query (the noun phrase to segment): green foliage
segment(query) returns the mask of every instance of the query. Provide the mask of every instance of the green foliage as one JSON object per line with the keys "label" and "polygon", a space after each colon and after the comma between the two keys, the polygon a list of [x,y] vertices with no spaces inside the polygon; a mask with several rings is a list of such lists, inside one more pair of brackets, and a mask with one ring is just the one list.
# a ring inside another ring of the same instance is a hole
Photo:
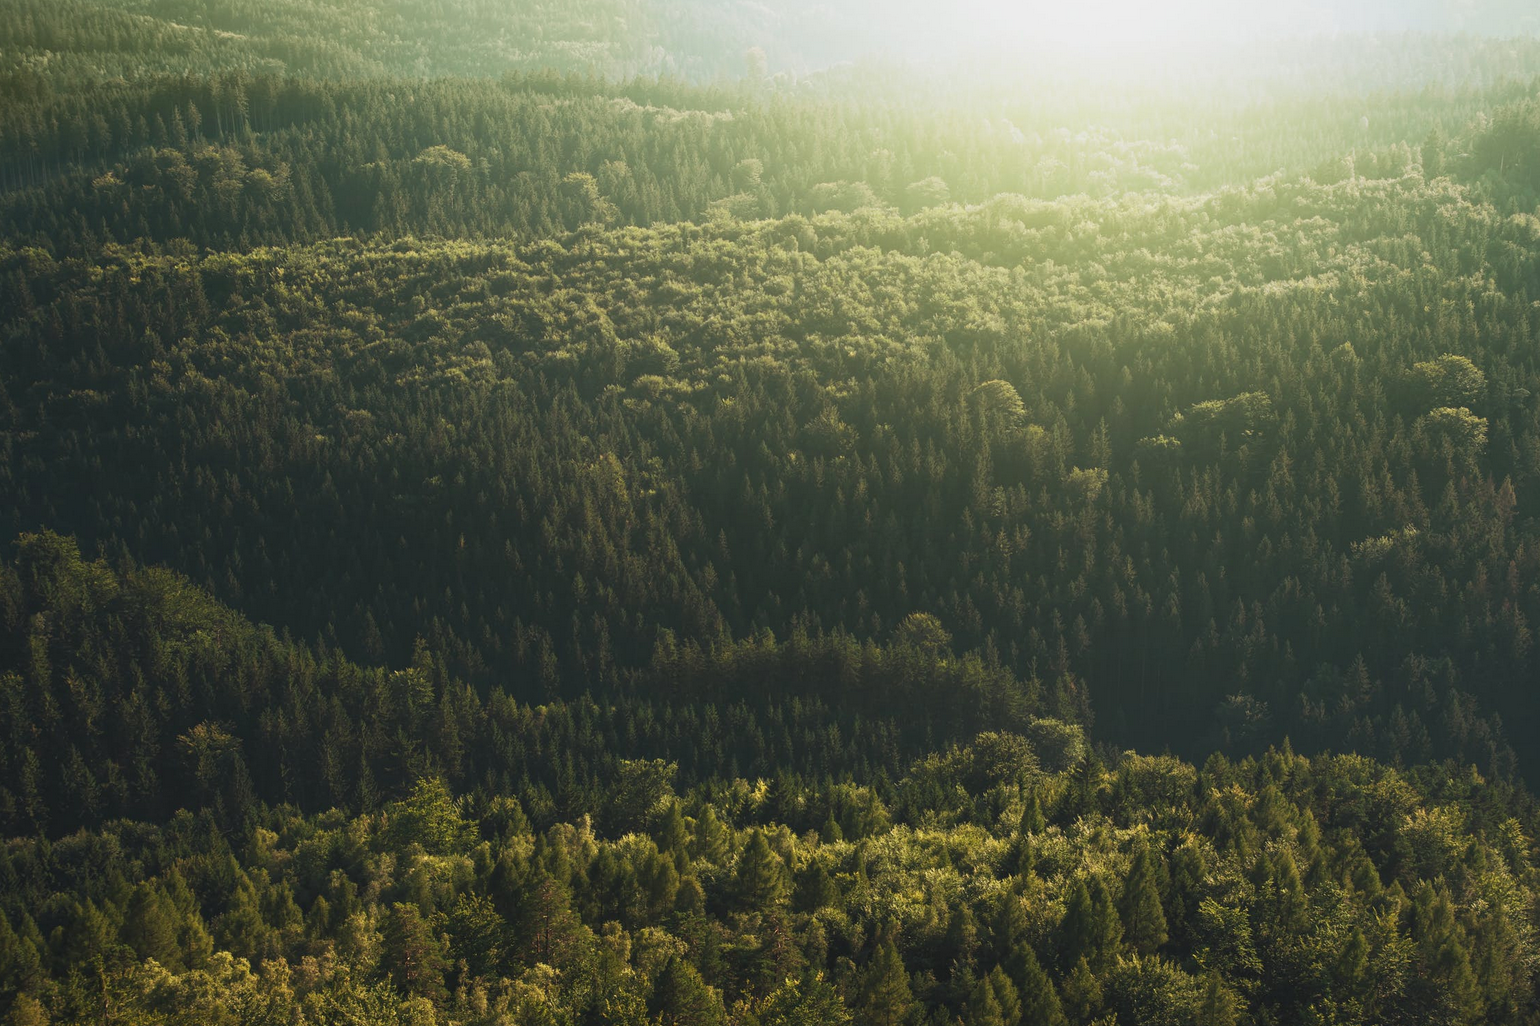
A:
{"label": "green foliage", "polygon": [[460,817],[458,804],[440,777],[429,777],[418,781],[408,798],[387,808],[385,814],[393,841],[403,847],[418,845],[431,855],[450,855],[464,851],[471,837],[470,827]]}
{"label": "green foliage", "polygon": [[1020,1001],[1020,1021],[1030,1023],[1040,1023],[1044,1026],[1066,1026],[1067,1021],[1053,983],[1029,947],[1020,946],[1007,961]]}
{"label": "green foliage", "polygon": [[1149,958],[1137,957],[1119,963],[1110,970],[1105,988],[1107,1002],[1120,1022],[1134,1022],[1156,1026],[1206,1026],[1206,1020],[1199,1017],[1204,1007],[1206,997],[1201,982],[1173,964],[1158,957]]}
{"label": "green foliage", "polygon": [[985,977],[978,981],[968,999],[963,1011],[963,1022],[971,1026],[1006,1026],[1006,1020],[998,998],[989,978]]}
{"label": "green foliage", "polygon": [[182,953],[178,944],[178,918],[158,887],[148,883],[141,883],[132,893],[125,911],[121,938],[141,960],[154,960],[174,972],[184,969]]}
{"label": "green foliage", "polygon": [[443,1004],[447,997],[444,974],[448,964],[444,951],[417,907],[409,902],[392,905],[385,913],[382,929],[381,962],[395,987],[403,994],[425,998],[435,1004]]}
{"label": "green foliage", "polygon": [[928,613],[912,613],[901,622],[895,634],[895,640],[897,644],[932,654],[941,653],[950,647],[953,638],[945,629],[938,618]]}
{"label": "green foliage", "polygon": [[1501,106],[1489,117],[1483,116],[1472,143],[1470,158],[1473,172],[1489,176],[1518,190],[1521,195],[1532,197],[1540,190],[1540,104],[1531,97],[1522,101]]}
{"label": "green foliage", "polygon": [[737,900],[741,907],[750,912],[767,912],[775,910],[787,901],[790,890],[790,882],[788,870],[777,854],[771,849],[763,831],[756,830],[751,834],[748,843],[740,854],[735,872],[734,884]]}
{"label": "green foliage", "polygon": [[674,806],[673,783],[678,770],[677,765],[659,759],[647,760],[624,759],[618,763],[616,776],[609,785],[606,803],[600,818],[606,832],[617,835],[644,829]]}
{"label": "green foliage", "polygon": [[1418,424],[1436,453],[1441,450],[1453,456],[1461,467],[1476,467],[1487,444],[1488,421],[1473,414],[1469,409],[1462,407],[1457,409],[1444,407],[1435,409],[1419,420]]}
{"label": "green foliage", "polygon": [[[1526,325],[1527,227],[1452,182],[1369,180],[1357,200],[1301,179],[1184,202],[996,198],[972,210],[603,231],[514,244],[340,242],[250,253],[52,259],[18,247],[3,258],[5,288],[30,295],[31,312],[3,320],[6,390],[13,404],[6,532],[54,522],[114,554],[159,554],[249,613],[373,663],[408,664],[419,634],[441,664],[412,679],[442,706],[390,710],[412,721],[436,715],[446,758],[434,765],[372,766],[368,787],[345,794],[332,787],[384,739],[364,732],[287,780],[302,800],[353,805],[408,776],[465,773],[465,705],[444,677],[507,689],[520,702],[685,694],[710,703],[822,698],[826,680],[861,678],[840,694],[843,735],[882,718],[963,741],[988,725],[1023,733],[1032,716],[1074,720],[1122,743],[1201,757],[1216,743],[1243,754],[1287,733],[1303,751],[1353,747],[1393,761],[1457,756],[1501,777],[1515,768],[1499,726],[1531,714],[1533,591],[1531,378],[1521,341],[1482,344],[1500,324]],[[1384,386],[1453,346],[1477,356],[1488,383],[1473,414],[1417,411]],[[206,800],[270,786],[270,753],[296,760],[300,749],[243,739],[204,775]],[[896,657],[880,644],[921,607],[953,637],[944,667]],[[1291,258],[1241,243],[1277,204],[1310,253],[1316,285],[1295,288]],[[1415,277],[1448,296],[1426,341],[1387,327],[1374,310],[1405,307]],[[1301,316],[1354,346],[1267,346],[1221,358],[1200,339],[1284,338]],[[92,745],[78,745],[80,810],[122,808]],[[1410,528],[1417,548],[1371,570],[1358,567],[1353,547]],[[142,771],[168,776],[165,745],[113,755],[132,793]],[[625,752],[677,763],[684,782],[719,746]],[[1031,419],[985,413],[977,402],[1005,381]],[[47,658],[78,642],[66,620],[27,666],[65,677]],[[773,777],[779,754],[749,744],[738,772]],[[1447,251],[1401,250],[1401,225],[1422,237],[1452,232]],[[1359,267],[1366,232],[1396,275]],[[53,328],[80,316],[92,324],[73,351]],[[1477,290],[1457,253],[1479,253],[1491,291]],[[1151,312],[1138,333],[1109,327],[1119,310]],[[172,741],[204,722],[228,731],[238,718],[224,712],[183,723]],[[1107,292],[1086,291],[1079,268],[1095,258]],[[1162,256],[1158,289],[1141,270],[1144,250]],[[1370,686],[1338,689],[1361,658]],[[1017,287],[1007,279],[1029,257],[1033,273]],[[602,830],[621,808],[593,807]]]}
{"label": "green foliage", "polygon": [[1098,875],[1087,878],[1077,876],[1073,881],[1065,901],[1064,917],[1059,926],[1058,948],[1061,966],[1073,968],[1082,958],[1098,971],[1117,957],[1122,937],[1122,928],[1108,888]]}
{"label": "green foliage", "polygon": [[762,1007],[755,1012],[752,1022],[758,1026],[850,1026],[852,1017],[839,994],[821,973],[809,973],[797,978],[789,978],[771,994]]}
{"label": "green foliage", "polygon": [[705,984],[692,964],[675,954],[668,961],[655,984],[649,1010],[656,1020],[667,1026],[719,1026],[727,1021],[720,997]]}
{"label": "green foliage", "polygon": [[1057,66],[976,74],[967,85],[868,65],[825,73],[853,11],[885,39],[902,20],[859,4],[646,2],[0,0],[0,534],[15,554],[0,567],[0,1018],[13,1023],[890,1024],[1528,1023],[1533,1017],[1540,938],[1527,738],[1540,715],[1532,625],[1540,615],[1537,123],[1533,40],[1348,40],[1226,61],[1258,66],[1082,91]]}
{"label": "green foliage", "polygon": [[[1037,764],[1023,740],[988,734],[942,759],[959,767],[913,816],[864,826],[862,841],[821,840],[811,825],[841,808],[843,785],[781,776],[774,788],[738,779],[705,780],[670,802],[648,835],[596,836],[587,817],[540,827],[511,810],[538,803],[535,782],[514,803],[483,791],[452,799],[435,777],[419,781],[402,800],[361,816],[253,805],[231,833],[209,811],[158,825],[121,820],[55,840],[13,838],[1,851],[0,997],[12,1014],[75,1022],[105,986],[125,1015],[198,1023],[312,1015],[390,1022],[475,1020],[485,1007],[530,1023],[601,1014],[617,1021],[788,1023],[906,1022],[927,1014],[970,1022],[1239,1022],[1265,1015],[1285,1022],[1324,1008],[1342,1022],[1398,1021],[1435,1011],[1442,1021],[1520,1022],[1536,958],[1532,800],[1467,770],[1426,768],[1409,777],[1359,756],[1307,758],[1286,750],[1196,769],[1171,759],[1121,755],[1105,771],[1121,800],[1088,806],[1073,823],[1033,823],[1031,859],[1010,863],[1025,790],[1033,802],[1077,784],[1084,767],[1054,773]],[[891,788],[907,792],[936,779],[936,757],[922,758]],[[863,965],[850,958],[850,938],[873,937]],[[567,763],[559,744],[541,758]],[[801,814],[798,831],[779,819]]]}
{"label": "green foliage", "polygon": [[858,1006],[858,1015],[861,1021],[876,1026],[895,1026],[906,1021],[915,1004],[908,974],[896,945],[890,936],[885,936],[878,943],[870,961],[862,973]]}
{"label": "green foliage", "polygon": [[1120,905],[1124,938],[1141,955],[1152,955],[1166,943],[1168,937],[1166,920],[1161,902],[1154,858],[1147,841],[1141,838],[1136,845],[1132,864],[1124,881]]}
{"label": "green foliage", "polygon": [[1418,362],[1413,366],[1412,375],[1420,401],[1427,407],[1475,407],[1484,396],[1486,385],[1485,375],[1467,357],[1444,353],[1435,360]]}
{"label": "green foliage", "polygon": [[981,410],[994,415],[1018,420],[1026,414],[1025,406],[1016,389],[1007,381],[997,379],[984,382],[974,388],[971,397],[975,405]]}

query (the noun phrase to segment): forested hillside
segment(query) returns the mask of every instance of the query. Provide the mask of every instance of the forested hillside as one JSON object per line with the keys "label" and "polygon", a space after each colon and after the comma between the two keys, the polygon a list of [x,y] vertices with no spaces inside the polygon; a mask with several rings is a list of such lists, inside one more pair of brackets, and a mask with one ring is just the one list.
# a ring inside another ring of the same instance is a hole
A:
{"label": "forested hillside", "polygon": [[[1535,950],[1534,804],[1501,783],[1451,765],[1402,773],[1358,756],[1303,758],[1285,747],[1234,763],[1217,754],[1200,770],[1169,756],[1098,758],[1077,726],[1030,716],[1030,696],[978,664],[942,658],[933,624],[909,620],[890,649],[795,640],[718,650],[710,663],[660,664],[642,696],[529,707],[496,690],[481,700],[424,651],[405,670],[380,671],[258,631],[174,574],[87,563],[58,536],[27,536],[0,577],[6,662],[0,722],[10,754],[0,808],[20,837],[0,848],[0,988],[14,1022],[99,1020],[154,1023],[344,1022],[393,1023],[966,1023],[1523,1022],[1529,1011]],[[906,711],[848,719],[816,701],[710,697],[713,680],[836,678],[860,706],[870,694]],[[932,754],[911,757],[918,726]]]}
{"label": "forested hillside", "polygon": [[1452,754],[1506,775],[1512,760],[1493,713],[1526,729],[1535,721],[1536,490],[1540,485],[1536,288],[1540,221],[1498,213],[1449,178],[1429,183],[1414,165],[1334,183],[1276,179],[1207,199],[995,200],[984,206],[611,231],[596,227],[531,245],[349,241],[241,254],[139,256],[120,249],[62,262],[30,249],[0,255],[8,285],[5,341],[7,530],[53,525],[112,552],[173,565],[259,617],[374,660],[405,661],[420,636],[468,681],[502,683],[525,700],[613,691],[663,643],[709,647],[726,638],[836,632],[881,643],[913,611],[936,615],[957,645],[1031,683],[1057,715],[1102,724],[1109,737],[1192,752],[1290,737],[1414,762]]}
{"label": "forested hillside", "polygon": [[[9,30],[0,43],[0,65],[97,79],[130,78],[148,73],[264,72],[306,77],[352,78],[377,75],[495,77],[511,71],[552,70],[615,79],[660,75],[697,82],[779,74],[815,75],[833,65],[867,59],[950,60],[960,51],[1001,42],[989,27],[1003,12],[988,0],[961,0],[945,7],[908,4],[897,11],[878,0],[772,0],[726,4],[713,0],[392,0],[6,0],[0,6]],[[1405,31],[1531,36],[1540,28],[1540,18],[1526,0],[1470,0],[1448,5],[1409,1],[1391,23]],[[1338,0],[1295,14],[1285,6],[1233,12],[1214,4],[1213,13],[1279,37],[1301,32],[1354,33],[1385,28],[1385,10],[1374,0]],[[1053,62],[1065,39],[1039,30],[1002,51]],[[1457,69],[1445,44],[1441,58],[1430,61],[1455,82],[1471,84],[1468,69]],[[1381,86],[1399,75],[1380,65],[1372,70]],[[1019,7],[1051,15],[1051,6],[1027,0]],[[1406,70],[1408,49],[1398,45],[1394,64]],[[1238,56],[1228,52],[1208,55],[1211,62]],[[1364,68],[1362,46],[1354,45],[1357,66]],[[1296,57],[1320,48],[1314,39]]]}
{"label": "forested hillside", "polygon": [[[1044,199],[1080,194],[1101,198],[1133,193],[1192,197],[1282,171],[1331,183],[1354,174],[1392,178],[1430,153],[1449,167],[1504,168],[1503,153],[1486,154],[1478,167],[1466,150],[1471,120],[1527,97],[1526,88],[1502,83],[1489,95],[1424,96],[1419,89],[1380,100],[1367,120],[1364,97],[1282,97],[1257,107],[1136,105],[1117,110],[1064,98],[1044,108],[997,96],[987,102],[993,118],[961,122],[944,103],[916,111],[876,82],[852,101],[728,87],[700,89],[654,80],[609,89],[588,81],[535,76],[489,81],[372,79],[338,83],[241,74],[89,84],[60,92],[45,77],[28,73],[0,105],[0,207],[15,239],[59,253],[139,240],[244,249],[353,234],[427,234],[456,237],[552,236],[594,223],[635,225],[776,217],[878,206],[909,213],[950,203],[981,204],[1002,193]],[[1088,122],[1092,130],[1070,132],[1063,125]]]}
{"label": "forested hillside", "polygon": [[[1540,753],[1540,41],[1520,31],[1524,4],[1409,5],[1396,22],[1354,3],[1323,12],[1347,35],[1182,43],[1113,59],[1034,35],[960,61],[948,55],[1006,17],[988,4],[898,14],[861,2],[354,0],[0,0],[0,1022],[644,1026],[1290,1026],[1539,1023]],[[1303,33],[1324,10],[1283,4],[1250,16]]]}

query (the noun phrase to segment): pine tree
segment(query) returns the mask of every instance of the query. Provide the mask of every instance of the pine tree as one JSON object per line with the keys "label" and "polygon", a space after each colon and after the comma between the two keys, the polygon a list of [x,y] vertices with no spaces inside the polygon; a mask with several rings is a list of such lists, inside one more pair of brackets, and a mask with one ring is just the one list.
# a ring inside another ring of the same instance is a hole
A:
{"label": "pine tree", "polygon": [[1116,953],[1121,942],[1121,926],[1106,886],[1099,877],[1091,876],[1089,886],[1084,878],[1078,878],[1072,886],[1066,902],[1066,912],[1059,929],[1059,954],[1062,966],[1072,966],[1083,957],[1096,970],[1108,963]]}
{"label": "pine tree", "polygon": [[1141,838],[1137,846],[1133,862],[1122,894],[1121,909],[1124,934],[1128,941],[1140,954],[1149,955],[1159,949],[1167,941],[1167,926],[1161,903],[1153,857],[1148,843]]}
{"label": "pine tree", "polygon": [[424,997],[437,1004],[445,1003],[448,996],[444,979],[447,962],[441,945],[422,916],[417,906],[409,903],[399,903],[390,908],[383,925],[382,963],[396,987],[406,994]]}
{"label": "pine tree", "polygon": [[727,1020],[720,995],[705,984],[698,971],[690,962],[676,954],[671,956],[654,984],[652,997],[648,1004],[649,1013],[664,1026],[725,1026]]}
{"label": "pine tree", "polygon": [[87,899],[84,905],[77,905],[65,937],[65,956],[71,964],[86,965],[94,964],[98,959],[110,958],[119,947],[110,921],[91,900]]}
{"label": "pine tree", "polygon": [[861,987],[860,1022],[874,1026],[895,1026],[906,1021],[914,1004],[908,973],[891,937],[883,937],[864,973]]}
{"label": "pine tree", "polygon": [[947,923],[946,942],[946,949],[950,954],[954,973],[961,967],[976,969],[977,956],[980,948],[980,932],[974,915],[966,903],[959,903],[951,912]]}
{"label": "pine tree", "polygon": [[203,968],[213,953],[213,939],[201,914],[198,900],[180,871],[174,867],[164,877],[162,883],[163,896],[178,921],[177,942],[183,965],[190,970]]}
{"label": "pine tree", "polygon": [[1026,835],[1031,835],[1044,831],[1046,824],[1037,794],[1034,790],[1029,796],[1018,824],[1018,833]]}
{"label": "pine tree", "polygon": [[689,831],[678,800],[670,803],[660,820],[655,836],[659,850],[667,854],[676,860],[676,869],[682,873],[688,869]]}
{"label": "pine tree", "polygon": [[1061,1002],[1063,1010],[1070,1021],[1076,1023],[1088,1023],[1103,1007],[1103,995],[1100,983],[1085,959],[1081,958],[1063,981],[1061,993]]}
{"label": "pine tree", "polygon": [[796,907],[798,911],[811,912],[838,904],[840,897],[839,888],[834,878],[828,871],[821,859],[814,858],[799,876],[796,894]]}
{"label": "pine tree", "polygon": [[712,807],[708,806],[697,820],[691,857],[719,866],[727,859],[729,841],[728,832]]}
{"label": "pine tree", "polygon": [[1030,929],[1020,888],[1018,884],[1007,890],[1002,897],[991,929],[990,942],[995,961],[1002,964],[1007,963],[1018,950],[1030,944],[1029,935]]}
{"label": "pine tree", "polygon": [[1093,909],[1092,932],[1095,948],[1103,959],[1110,960],[1118,954],[1122,941],[1122,929],[1112,894],[1104,879],[1098,875],[1092,875],[1090,889]]}
{"label": "pine tree", "polygon": [[965,1026],[1008,1026],[994,991],[987,977],[978,980],[965,1006],[962,1020]]}
{"label": "pine tree", "polygon": [[133,949],[137,957],[143,960],[154,960],[174,972],[180,972],[183,967],[182,953],[178,944],[178,924],[169,900],[163,896],[159,887],[147,881],[136,887],[130,897],[120,935],[122,941]]}
{"label": "pine tree", "polygon": [[987,975],[986,979],[993,992],[1000,1009],[1003,1021],[1009,1026],[1015,1026],[1022,1021],[1023,1007],[1020,995],[1014,983],[1001,966],[997,966]]}
{"label": "pine tree", "polygon": [[36,997],[26,992],[16,996],[7,1019],[9,1026],[49,1026],[50,1020],[46,1009]]}
{"label": "pine tree", "polygon": [[673,861],[663,852],[650,852],[646,857],[639,879],[645,894],[649,918],[659,919],[674,907],[679,887],[679,874]]}
{"label": "pine tree", "polygon": [[1297,865],[1291,853],[1284,849],[1270,862],[1272,895],[1276,911],[1276,921],[1281,930],[1292,933],[1303,929],[1308,919],[1308,897]]}
{"label": "pine tree", "polygon": [[34,990],[41,984],[43,977],[41,960],[37,948],[13,929],[4,914],[0,914],[0,997],[8,992]]}
{"label": "pine tree", "polygon": [[1515,967],[1520,962],[1518,933],[1501,902],[1496,902],[1472,935],[1471,962],[1480,986],[1488,1017],[1494,1021],[1508,1020],[1516,1016],[1520,995]]}
{"label": "pine tree", "polygon": [[579,919],[572,909],[570,890],[541,865],[527,872],[518,885],[517,897],[508,920],[515,925],[515,934],[521,939],[530,961],[561,966],[580,929]]}
{"label": "pine tree", "polygon": [[1207,978],[1202,1002],[1199,1008],[1197,1021],[1205,1026],[1235,1026],[1240,1020],[1239,1003],[1234,993],[1226,987],[1217,973],[1210,973]]}
{"label": "pine tree", "polygon": [[1021,1021],[1036,1026],[1065,1026],[1066,1021],[1058,995],[1050,979],[1030,947],[1023,944],[1018,950],[1007,967],[1016,986],[1021,1006]]}
{"label": "pine tree", "polygon": [[759,1026],[849,1026],[853,1018],[837,991],[824,978],[822,973],[805,973],[798,978],[788,980],[770,995],[758,1013],[757,1020]]}
{"label": "pine tree", "polygon": [[740,856],[734,879],[734,890],[739,907],[749,911],[768,911],[779,907],[786,902],[789,891],[789,874],[783,861],[770,847],[763,830],[755,830]]}
{"label": "pine tree", "polygon": [[1475,1022],[1483,1010],[1479,985],[1471,964],[1466,938],[1455,916],[1448,891],[1425,883],[1418,895],[1414,908],[1414,919],[1418,936],[1418,953],[1430,999],[1452,1022]]}

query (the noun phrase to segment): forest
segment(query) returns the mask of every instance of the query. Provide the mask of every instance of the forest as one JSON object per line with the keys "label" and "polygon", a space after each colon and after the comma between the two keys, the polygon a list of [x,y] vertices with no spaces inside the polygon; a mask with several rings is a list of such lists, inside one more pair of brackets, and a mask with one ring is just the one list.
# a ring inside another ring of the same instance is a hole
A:
{"label": "forest", "polygon": [[1521,4],[1426,5],[1395,25],[1345,2],[1338,35],[1205,43],[1200,64],[981,56],[957,74],[961,22],[878,16],[866,0],[494,2],[486,0],[0,0],[0,1023],[495,1026],[1294,1026],[1540,1023],[1540,652],[1540,28]]}

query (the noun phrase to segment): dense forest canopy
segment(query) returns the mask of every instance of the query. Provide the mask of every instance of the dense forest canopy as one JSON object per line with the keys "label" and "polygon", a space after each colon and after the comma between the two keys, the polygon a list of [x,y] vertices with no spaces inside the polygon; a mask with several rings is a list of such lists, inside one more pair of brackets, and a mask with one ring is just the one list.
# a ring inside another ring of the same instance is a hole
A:
{"label": "dense forest canopy", "polygon": [[[813,75],[834,65],[873,58],[945,63],[983,53],[1037,63],[1074,50],[1079,60],[1113,45],[1124,55],[1140,38],[1167,46],[1217,42],[1245,47],[1264,40],[1366,33],[1456,33],[1507,40],[1540,31],[1540,16],[1526,0],[1406,0],[1392,5],[1370,0],[1291,0],[1267,4],[1232,4],[1217,0],[1094,0],[1076,6],[1040,0],[963,0],[947,5],[873,0],[771,0],[725,3],[713,0],[344,0],[6,0],[0,7],[7,20],[6,61],[106,77],[151,71],[236,70],[312,75],[497,76],[509,71],[553,69],[614,79],[661,74],[698,81],[780,74]],[[1206,53],[1204,63],[1235,61],[1237,52]],[[1293,56],[1312,60],[1308,44]]]}
{"label": "dense forest canopy", "polygon": [[446,0],[0,0],[0,1023],[1102,1026],[1540,1023],[1540,751],[1540,41],[1528,3],[1059,5]]}

